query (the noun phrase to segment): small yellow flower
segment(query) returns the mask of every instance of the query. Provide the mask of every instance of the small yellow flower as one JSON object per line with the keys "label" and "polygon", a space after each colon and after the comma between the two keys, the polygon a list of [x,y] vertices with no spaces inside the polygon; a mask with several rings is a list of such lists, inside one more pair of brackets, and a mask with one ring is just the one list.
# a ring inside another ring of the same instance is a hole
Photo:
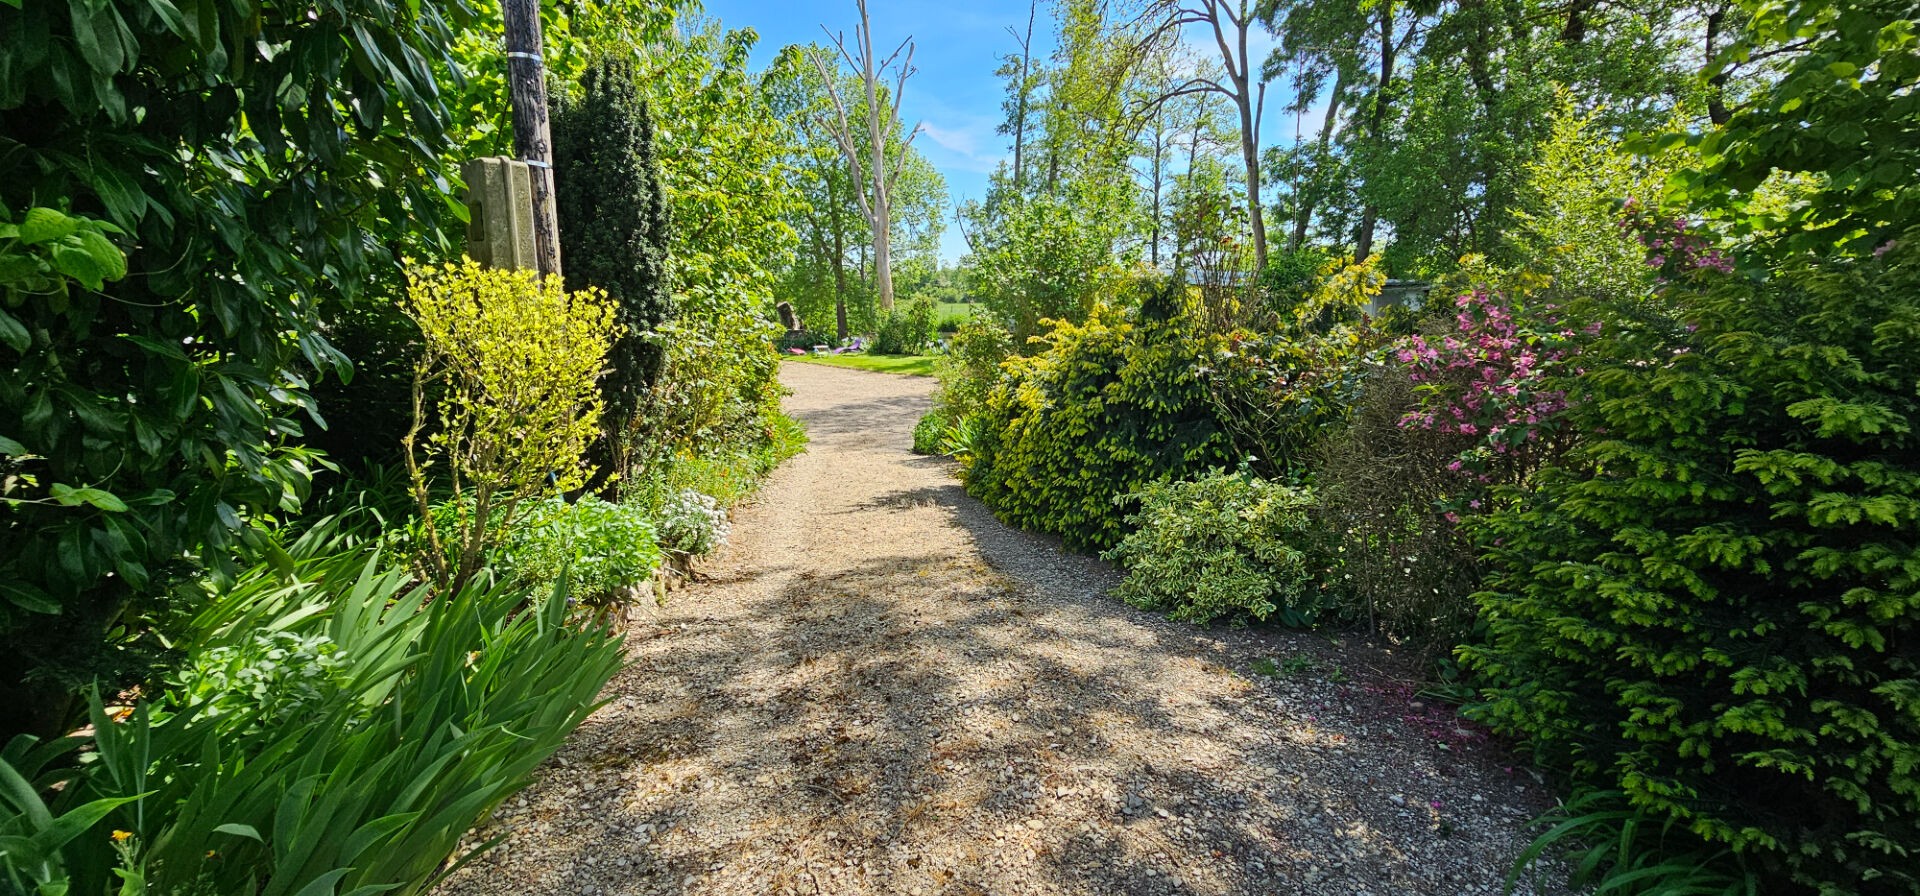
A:
{"label": "small yellow flower", "polygon": [[134,836],[131,832],[122,830],[114,830],[111,835],[112,839],[116,842],[123,842],[128,840]]}

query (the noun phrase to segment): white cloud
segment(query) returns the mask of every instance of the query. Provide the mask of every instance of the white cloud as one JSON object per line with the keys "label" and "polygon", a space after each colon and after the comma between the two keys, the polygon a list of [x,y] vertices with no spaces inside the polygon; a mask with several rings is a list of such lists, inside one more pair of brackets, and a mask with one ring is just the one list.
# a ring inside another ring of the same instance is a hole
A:
{"label": "white cloud", "polygon": [[983,174],[991,172],[1004,155],[997,143],[997,136],[991,124],[965,124],[954,127],[943,127],[924,120],[920,125],[923,139],[928,142],[916,145],[936,167],[950,172],[956,170]]}
{"label": "white cloud", "polygon": [[964,130],[948,130],[929,123],[922,123],[921,129],[926,138],[954,153],[970,157],[976,154],[976,142],[973,135]]}

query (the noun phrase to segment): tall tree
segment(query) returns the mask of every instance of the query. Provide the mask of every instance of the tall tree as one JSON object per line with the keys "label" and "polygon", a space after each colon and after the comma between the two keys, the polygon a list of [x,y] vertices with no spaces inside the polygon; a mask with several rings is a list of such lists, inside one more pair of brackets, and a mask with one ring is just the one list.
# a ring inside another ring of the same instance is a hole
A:
{"label": "tall tree", "polygon": [[1155,34],[1196,25],[1218,50],[1221,69],[1218,77],[1197,75],[1164,95],[1164,99],[1191,93],[1213,93],[1228,99],[1238,116],[1240,153],[1246,193],[1248,221],[1257,267],[1264,267],[1267,256],[1264,210],[1261,198],[1261,121],[1268,78],[1265,68],[1250,57],[1249,33],[1258,20],[1259,4],[1251,0],[1171,0],[1160,7],[1165,19]]}
{"label": "tall tree", "polygon": [[1006,120],[997,131],[1012,138],[1012,178],[1016,190],[1024,186],[1026,147],[1030,130],[1029,113],[1036,100],[1040,85],[1032,57],[1033,32],[1037,14],[1038,0],[1030,3],[1029,19],[1024,32],[1016,32],[1011,26],[1007,30],[1019,43],[1019,53],[1003,57],[1003,64],[995,73],[1009,83],[1008,96],[1002,103],[1007,116]]}
{"label": "tall tree", "polygon": [[[856,0],[861,20],[855,34],[855,49],[849,50],[842,35],[831,35],[843,59],[861,76],[868,111],[866,134],[870,176],[862,171],[861,152],[846,104],[833,73],[838,70],[838,61],[830,64],[824,51],[811,56],[830,95],[835,113],[831,130],[840,144],[871,232],[877,294],[883,311],[894,307],[890,243],[892,225],[890,195],[905,159],[905,148],[919,132],[918,124],[909,131],[900,152],[888,155],[885,137],[900,126],[900,104],[905,84],[912,73],[913,38],[908,37],[883,60],[877,59],[871,31],[871,19],[866,0]],[[881,81],[890,67],[894,72],[894,83],[883,104]]]}

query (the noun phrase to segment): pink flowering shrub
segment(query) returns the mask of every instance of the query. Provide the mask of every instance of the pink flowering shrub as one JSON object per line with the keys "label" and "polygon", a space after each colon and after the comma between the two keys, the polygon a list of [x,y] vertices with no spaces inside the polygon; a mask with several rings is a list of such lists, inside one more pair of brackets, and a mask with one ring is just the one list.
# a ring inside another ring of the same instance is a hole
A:
{"label": "pink flowering shrub", "polygon": [[[1466,474],[1482,483],[1519,482],[1565,447],[1558,421],[1568,402],[1564,391],[1551,385],[1550,375],[1578,352],[1580,332],[1566,326],[1551,312],[1537,317],[1483,289],[1456,298],[1455,331],[1436,338],[1410,336],[1394,353],[1415,385],[1417,404],[1399,421],[1402,428],[1469,437],[1471,447],[1447,465],[1450,471]],[[1596,335],[1598,324],[1587,328],[1585,335]]]}
{"label": "pink flowering shrub", "polygon": [[1634,235],[1647,250],[1645,264],[1656,271],[1661,285],[1690,280],[1702,275],[1731,274],[1734,270],[1734,258],[1716,246],[1713,235],[1681,216],[1670,217],[1629,197],[1622,206],[1621,229]]}

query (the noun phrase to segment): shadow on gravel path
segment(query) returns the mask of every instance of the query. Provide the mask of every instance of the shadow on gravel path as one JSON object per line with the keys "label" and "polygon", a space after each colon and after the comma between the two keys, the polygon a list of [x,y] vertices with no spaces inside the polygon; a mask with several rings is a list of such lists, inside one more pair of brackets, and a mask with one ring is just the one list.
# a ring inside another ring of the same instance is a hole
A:
{"label": "shadow on gravel path", "polygon": [[[1545,807],[1545,794],[1498,753],[1411,699],[1388,653],[1293,632],[1204,630],[1170,623],[1103,595],[1119,576],[1108,565],[1000,524],[953,480],[949,462],[908,454],[912,425],[928,406],[932,381],[810,365],[786,365],[790,409],[807,423],[813,442],[736,515],[735,542],[705,570],[707,580],[632,614],[629,667],[607,689],[608,702],[480,836],[508,835],[503,845],[450,880],[441,894],[1362,894],[1498,894],[1508,864],[1525,842],[1521,824]],[[1269,679],[1248,671],[1263,657],[1299,671]]]}

